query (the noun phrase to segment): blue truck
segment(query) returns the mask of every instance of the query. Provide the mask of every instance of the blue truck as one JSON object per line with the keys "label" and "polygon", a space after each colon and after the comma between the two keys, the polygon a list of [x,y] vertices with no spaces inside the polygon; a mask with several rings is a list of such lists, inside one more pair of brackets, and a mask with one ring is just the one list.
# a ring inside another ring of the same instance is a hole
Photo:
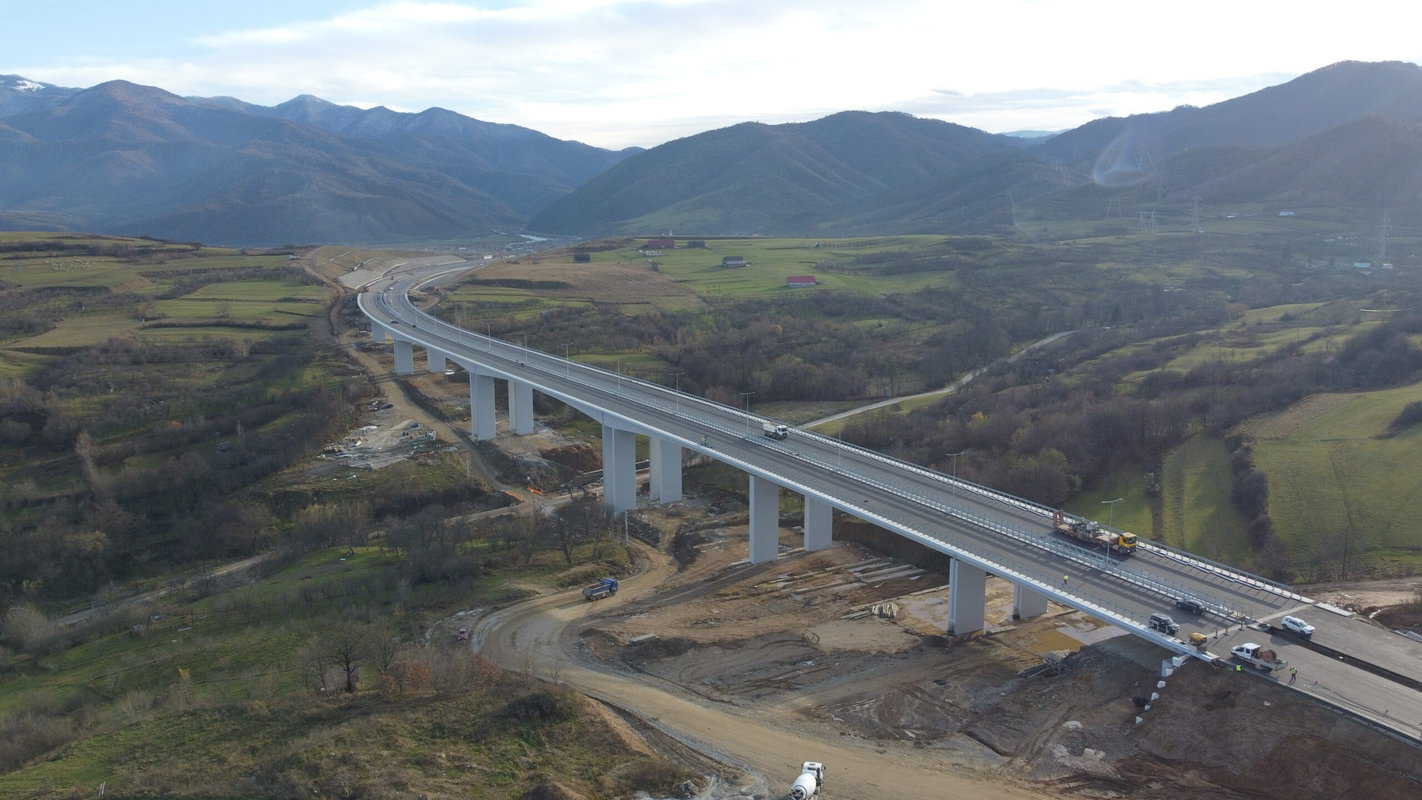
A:
{"label": "blue truck", "polygon": [[583,589],[583,596],[589,601],[593,601],[606,598],[615,595],[619,588],[619,582],[614,578],[606,577],[601,579],[596,583]]}

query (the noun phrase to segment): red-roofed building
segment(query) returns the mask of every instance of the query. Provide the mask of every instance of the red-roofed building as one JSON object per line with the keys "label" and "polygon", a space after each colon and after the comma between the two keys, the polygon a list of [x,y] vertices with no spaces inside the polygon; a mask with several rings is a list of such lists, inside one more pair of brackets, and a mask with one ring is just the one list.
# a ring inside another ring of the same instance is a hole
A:
{"label": "red-roofed building", "polygon": [[675,240],[671,238],[657,238],[655,239],[649,239],[643,247],[643,249],[650,250],[670,250],[675,248]]}
{"label": "red-roofed building", "polygon": [[812,275],[787,276],[786,282],[786,286],[792,288],[809,287],[818,285],[818,281],[816,277]]}

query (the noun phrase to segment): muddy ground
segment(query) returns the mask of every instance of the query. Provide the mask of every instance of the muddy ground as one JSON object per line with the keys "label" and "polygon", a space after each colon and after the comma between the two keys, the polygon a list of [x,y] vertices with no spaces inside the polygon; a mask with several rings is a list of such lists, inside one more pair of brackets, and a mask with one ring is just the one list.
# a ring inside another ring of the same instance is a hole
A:
{"label": "muddy ground", "polygon": [[[1354,785],[1371,798],[1422,796],[1418,749],[1361,725],[1287,688],[1190,661],[1159,687],[1163,651],[1059,606],[1034,621],[1012,620],[1010,584],[990,579],[987,633],[965,638],[944,637],[947,595],[943,574],[887,559],[862,546],[847,543],[814,554],[800,551],[797,531],[783,530],[780,561],[756,567],[744,562],[746,528],[733,512],[717,520],[683,509],[657,524],[681,535],[683,567],[650,596],[588,620],[566,636],[581,657],[710,700],[786,720],[812,735],[863,740],[933,753],[953,768],[1028,780],[1063,796],[1167,798],[1337,798]],[[692,527],[694,545],[684,546]]]}

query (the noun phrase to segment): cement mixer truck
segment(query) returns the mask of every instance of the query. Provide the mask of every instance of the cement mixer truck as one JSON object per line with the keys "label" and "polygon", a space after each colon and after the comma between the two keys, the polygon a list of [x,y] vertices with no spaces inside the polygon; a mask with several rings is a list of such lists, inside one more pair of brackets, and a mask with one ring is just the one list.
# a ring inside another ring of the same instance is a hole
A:
{"label": "cement mixer truck", "polygon": [[803,763],[802,771],[792,785],[788,794],[789,800],[812,800],[812,798],[819,798],[824,776],[824,767],[822,763],[808,761]]}

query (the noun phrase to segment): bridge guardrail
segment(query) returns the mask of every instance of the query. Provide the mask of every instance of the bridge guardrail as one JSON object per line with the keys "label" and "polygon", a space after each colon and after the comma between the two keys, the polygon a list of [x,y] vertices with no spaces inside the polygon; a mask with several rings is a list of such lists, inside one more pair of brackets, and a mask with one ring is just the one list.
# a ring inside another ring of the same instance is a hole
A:
{"label": "bridge guardrail", "polygon": [[[1176,599],[1187,596],[1197,599],[1215,614],[1233,619],[1242,617],[1238,612],[1195,592],[1081,555],[1092,551],[1046,537],[1015,530],[962,509],[946,505],[864,476],[783,448],[784,452],[796,458],[956,517],[1075,562],[1112,574],[1141,588]],[[617,387],[615,392],[606,387],[599,389],[626,401],[682,416],[678,405],[684,401],[711,408],[743,419],[748,427],[751,422],[760,423],[767,420],[733,407],[647,381],[556,356],[512,342],[466,330],[414,308],[426,322],[455,334],[456,339],[483,341],[492,355],[497,347],[523,354],[526,364],[547,360],[562,366],[564,377],[569,377],[573,368],[584,374],[592,374]],[[1049,516],[1052,510],[1015,496],[935,472],[911,463],[810,431],[797,429],[799,435],[812,438],[830,447],[847,449],[859,455],[993,500],[1041,516]],[[1305,601],[1302,597],[1265,581],[1168,548],[1150,546],[1152,551],[1210,573]],[[621,391],[622,385],[628,382],[656,395],[671,395],[677,405],[668,407],[650,403],[638,396]],[[686,417],[691,421],[731,435],[744,435],[702,419]],[[382,292],[380,302],[388,308]],[[539,370],[551,373],[540,365]]]}
{"label": "bridge guardrail", "polygon": [[[990,571],[1003,575],[1074,607],[1087,611],[1177,651],[1199,658],[1209,659],[1177,639],[1155,632],[1119,611],[1083,597],[1065,592],[1055,586],[974,553],[963,553]],[[907,494],[898,488],[852,473],[830,468],[830,471],[875,487],[915,503],[955,517],[971,524],[1008,535],[1032,546],[1053,551],[1063,548],[1070,548],[1079,552],[1061,551],[1062,555],[1089,568],[1100,570],[1102,566],[1089,551],[1045,537],[1037,537],[926,498]],[[888,518],[855,503],[840,500],[835,503],[867,519],[879,519],[889,526],[909,533],[930,546],[937,545],[950,551],[950,556],[962,552],[957,546]],[[563,362],[565,379],[572,366],[587,366],[550,357],[546,354],[489,337],[478,336],[490,345],[487,349],[492,356],[495,346],[522,353],[527,358],[540,357]],[[1113,573],[1140,588],[1169,596],[1181,591],[1161,582],[1117,569]],[[650,403],[634,396],[630,397],[604,386],[591,385],[585,387],[635,405],[682,417],[676,409]],[[690,422],[748,442],[765,446],[769,444],[722,425],[695,418],[684,418]],[[467,338],[469,331],[434,320],[441,327],[450,329],[461,338]],[[829,467],[794,451],[787,451],[787,455],[825,468]],[[621,377],[596,368],[590,368],[601,377]],[[534,368],[551,376],[558,374],[539,365]],[[792,484],[798,482],[782,476],[781,481]]]}

